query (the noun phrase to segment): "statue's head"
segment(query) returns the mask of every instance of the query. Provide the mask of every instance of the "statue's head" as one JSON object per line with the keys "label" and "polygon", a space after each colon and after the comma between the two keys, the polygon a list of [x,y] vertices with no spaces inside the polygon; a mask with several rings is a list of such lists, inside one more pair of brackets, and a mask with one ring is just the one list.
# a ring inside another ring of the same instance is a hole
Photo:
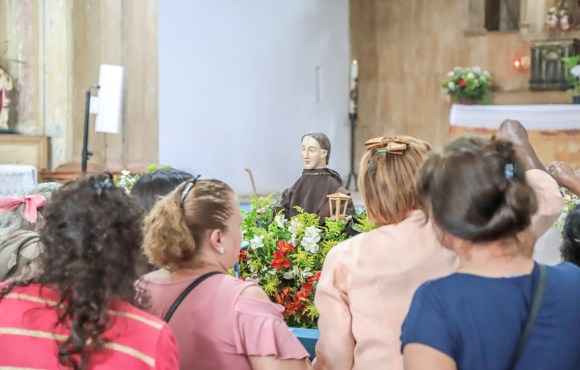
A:
{"label": "statue's head", "polygon": [[330,140],[328,138],[323,132],[310,132],[303,135],[301,145],[302,143],[302,158],[305,169],[316,169],[325,168],[329,161],[331,146]]}

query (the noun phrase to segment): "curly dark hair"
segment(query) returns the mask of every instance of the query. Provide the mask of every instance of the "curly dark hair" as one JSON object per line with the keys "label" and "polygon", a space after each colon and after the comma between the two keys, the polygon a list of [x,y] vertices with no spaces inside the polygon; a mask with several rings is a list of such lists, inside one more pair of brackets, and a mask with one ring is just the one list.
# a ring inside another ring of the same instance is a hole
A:
{"label": "curly dark hair", "polygon": [[[98,351],[108,340],[101,336],[111,322],[106,309],[113,298],[120,299],[136,305],[143,301],[143,295],[134,284],[141,271],[139,267],[142,239],[141,226],[143,214],[140,206],[121,189],[113,185],[111,174],[101,174],[66,183],[55,195],[45,211],[45,224],[40,234],[44,250],[40,257],[41,273],[26,281],[14,281],[0,292],[0,298],[14,287],[35,283],[55,289],[59,296],[59,303],[56,310],[58,323],[70,329],[70,336],[59,345],[58,358],[60,365],[86,370],[91,353]],[[80,362],[75,359],[76,355],[80,356]]]}
{"label": "curly dark hair", "polygon": [[576,205],[568,215],[564,226],[563,233],[562,252],[562,256],[565,261],[571,262],[579,266],[580,266],[580,205]]}

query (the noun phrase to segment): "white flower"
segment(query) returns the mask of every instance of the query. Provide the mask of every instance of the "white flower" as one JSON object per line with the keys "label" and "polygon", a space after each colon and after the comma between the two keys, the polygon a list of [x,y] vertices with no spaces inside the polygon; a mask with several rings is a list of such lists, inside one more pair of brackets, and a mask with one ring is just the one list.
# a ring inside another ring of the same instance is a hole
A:
{"label": "white flower", "polygon": [[293,246],[296,245],[297,240],[297,236],[296,234],[293,234],[292,233],[290,242]]}
{"label": "white flower", "polygon": [[580,78],[580,65],[575,65],[577,66],[572,67],[570,71],[571,74],[578,78]]}
{"label": "white flower", "polygon": [[467,72],[466,78],[469,79],[473,79],[475,77],[474,73],[470,72],[468,74]]}
{"label": "white flower", "polygon": [[302,237],[301,245],[305,250],[311,253],[316,253],[319,249],[318,243],[321,238],[319,234],[320,230],[313,226],[305,228],[305,233],[303,239]]}
{"label": "white flower", "polygon": [[263,248],[263,242],[264,236],[261,236],[255,235],[253,239],[250,242],[250,247],[253,249]]}
{"label": "white flower", "polygon": [[481,72],[481,68],[478,66],[476,66],[472,68],[472,71],[476,73],[480,73]]}
{"label": "white flower", "polygon": [[294,234],[301,226],[300,222],[296,219],[292,219],[290,223],[290,226],[288,227],[288,231]]}
{"label": "white flower", "polygon": [[297,266],[293,266],[292,270],[284,273],[283,277],[288,280],[293,279],[297,276],[299,276],[300,272],[299,268]]}
{"label": "white flower", "polygon": [[447,76],[449,77],[453,77],[454,73],[451,71],[449,72],[448,72]]}
{"label": "white flower", "polygon": [[453,71],[459,71],[463,68],[459,66],[455,66],[453,69]]}
{"label": "white flower", "polygon": [[283,213],[279,213],[281,214],[276,215],[274,219],[278,227],[283,228],[285,228],[284,227],[286,220],[285,216]]}
{"label": "white flower", "polygon": [[456,86],[454,82],[449,82],[448,84],[448,88],[451,92],[452,91],[456,89]]}

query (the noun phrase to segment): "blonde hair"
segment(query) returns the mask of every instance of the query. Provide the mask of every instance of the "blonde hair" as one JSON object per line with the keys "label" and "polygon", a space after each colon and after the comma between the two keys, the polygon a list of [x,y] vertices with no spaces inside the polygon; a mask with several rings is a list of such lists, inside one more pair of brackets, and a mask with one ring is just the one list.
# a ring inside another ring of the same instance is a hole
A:
{"label": "blonde hair", "polygon": [[399,223],[407,216],[408,212],[415,208],[418,204],[415,188],[416,177],[423,160],[423,156],[432,149],[427,142],[409,136],[385,136],[367,141],[368,150],[363,156],[360,167],[359,187],[363,197],[369,218],[377,227],[385,225]]}
{"label": "blonde hair", "polygon": [[[193,261],[202,243],[206,231],[217,229],[225,231],[227,221],[234,211],[232,204],[233,190],[226,184],[218,180],[192,180],[182,184],[155,205],[144,221],[144,252],[151,264],[170,270],[174,270]],[[183,207],[180,206],[180,199],[183,195],[185,190],[194,181],[194,185],[186,195],[183,201]]]}

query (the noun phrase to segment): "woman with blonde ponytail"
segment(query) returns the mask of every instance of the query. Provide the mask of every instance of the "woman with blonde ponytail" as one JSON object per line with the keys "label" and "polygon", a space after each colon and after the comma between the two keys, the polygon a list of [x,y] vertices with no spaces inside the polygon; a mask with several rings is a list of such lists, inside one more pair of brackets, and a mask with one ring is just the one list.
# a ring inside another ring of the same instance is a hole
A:
{"label": "woman with blonde ponytail", "polygon": [[[162,268],[144,276],[140,283],[149,293],[150,312],[166,319],[174,332],[180,349],[180,369],[310,369],[307,352],[283,321],[282,307],[271,302],[261,288],[254,283],[242,281],[228,275],[228,271],[238,260],[241,242],[241,217],[238,201],[232,189],[226,184],[218,180],[192,180],[184,183],[156,204],[144,221],[144,249],[150,263]],[[187,287],[194,287],[187,292]],[[178,304],[180,296],[184,297]]]}

